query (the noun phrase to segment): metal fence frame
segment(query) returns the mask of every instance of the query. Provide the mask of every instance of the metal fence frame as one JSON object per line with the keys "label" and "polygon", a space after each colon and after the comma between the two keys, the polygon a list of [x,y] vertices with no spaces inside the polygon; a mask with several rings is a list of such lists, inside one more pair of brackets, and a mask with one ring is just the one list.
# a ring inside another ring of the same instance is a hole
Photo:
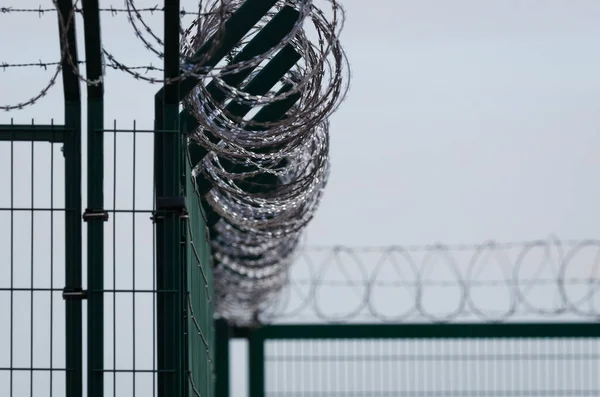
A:
{"label": "metal fence frame", "polygon": [[[81,121],[82,117],[81,102],[81,93],[79,79],[67,59],[61,59],[64,102],[64,125],[18,125],[12,124],[0,125],[0,141],[19,142],[46,142],[63,145],[65,173],[65,201],[64,205],[65,225],[65,285],[62,289],[65,302],[65,360],[66,368],[62,369],[50,367],[41,369],[35,368],[16,368],[11,364],[10,368],[3,369],[12,373],[16,371],[49,371],[51,377],[55,371],[64,371],[66,376],[65,393],[66,397],[80,396],[82,387],[82,357],[83,353],[82,336],[82,302],[81,298],[82,284],[82,265],[81,176],[82,151],[81,146]],[[60,43],[61,52],[65,50],[65,45],[69,46],[72,62],[78,63],[75,22],[73,20]],[[57,0],[59,18],[67,19],[73,12],[72,0]],[[32,294],[37,291],[55,292],[53,288],[39,290],[32,285],[29,290]],[[11,284],[9,290],[11,297],[16,290]],[[48,208],[47,211],[60,211],[54,208]],[[32,214],[36,209],[28,209]],[[59,23],[59,33],[61,28]]]}
{"label": "metal fence frame", "polygon": [[[187,137],[180,126],[179,103],[179,82],[165,84],[155,108],[156,129],[149,131],[129,130],[105,128],[102,50],[100,31],[100,12],[98,0],[82,0],[81,7],[83,11],[86,79],[82,79],[74,65],[80,64],[77,50],[75,12],[72,0],[57,0],[61,52],[68,52],[68,56],[61,58],[64,99],[64,125],[8,124],[0,126],[0,142],[48,142],[53,145],[63,145],[65,206],[50,203],[43,208],[21,208],[21,212],[47,211],[64,213],[65,285],[48,288],[17,288],[11,283],[0,291],[9,293],[11,303],[15,292],[62,292],[65,314],[64,335],[55,335],[55,339],[64,338],[65,367],[58,368],[50,363],[49,368],[14,366],[11,359],[8,367],[0,369],[12,375],[16,371],[26,371],[32,373],[29,387],[33,391],[33,372],[48,371],[51,377],[58,372],[65,373],[65,397],[103,397],[107,390],[105,373],[153,373],[156,379],[158,396],[213,396],[213,356],[214,336],[212,316],[214,307],[210,253],[204,212],[201,207],[186,154]],[[152,133],[155,138],[155,204],[153,209],[128,209],[107,208],[105,202],[105,137],[108,133],[123,134]],[[109,335],[105,334],[106,295],[117,293],[152,293],[156,298],[156,327],[153,348],[157,352],[153,371],[130,368],[109,368],[104,356]],[[132,289],[119,291],[113,286],[107,289],[105,285],[105,223],[119,213],[148,215],[148,226],[156,229],[156,286],[151,290]],[[179,74],[179,47],[180,1],[165,1],[165,79],[176,78]],[[84,211],[82,203],[82,115],[81,80],[87,82],[87,202]],[[87,251],[82,250],[84,222],[87,230]],[[87,280],[83,279],[83,254],[87,256]],[[62,34],[63,22],[69,19],[68,30]],[[33,358],[35,340],[32,335],[30,350]],[[87,317],[83,318],[83,308],[87,307]],[[14,207],[1,210],[14,212]],[[86,320],[87,332],[82,331]],[[53,354],[61,354],[55,347]],[[9,396],[14,394],[11,386]]]}
{"label": "metal fence frame", "polygon": [[455,340],[496,339],[516,338],[521,339],[600,338],[600,322],[582,323],[479,323],[411,324],[302,324],[270,325],[254,329],[229,327],[223,320],[217,320],[217,338],[216,395],[220,397],[229,396],[229,341],[235,337],[248,340],[249,397],[265,397],[265,342],[272,340],[333,340],[356,339],[365,340],[388,339],[423,339],[436,340],[451,339]]}

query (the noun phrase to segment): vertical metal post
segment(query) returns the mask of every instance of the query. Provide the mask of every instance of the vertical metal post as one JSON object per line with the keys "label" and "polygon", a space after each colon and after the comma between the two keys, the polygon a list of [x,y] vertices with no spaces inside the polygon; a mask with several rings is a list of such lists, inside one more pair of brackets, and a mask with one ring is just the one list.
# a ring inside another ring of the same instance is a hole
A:
{"label": "vertical metal post", "polygon": [[[82,254],[81,187],[81,102],[79,80],[65,56],[62,61],[63,75],[63,85],[65,100],[65,125],[67,130],[64,141],[65,176],[65,291],[82,291]],[[65,311],[66,387],[66,397],[78,397],[82,395],[82,296],[65,294]],[[75,18],[71,0],[57,0],[59,15],[59,30],[61,50],[65,50],[65,44],[61,38],[66,37],[71,60],[77,65],[78,59],[75,31]],[[68,29],[64,32],[67,21]]]}
{"label": "vertical metal post", "polygon": [[218,319],[215,323],[215,335],[216,339],[215,350],[215,393],[216,397],[229,397],[230,365],[229,344],[230,340],[229,335],[229,326],[225,319]]}
{"label": "vertical metal post", "polygon": [[[87,397],[104,397],[104,251],[104,223],[108,218],[108,214],[104,210],[104,191],[103,187],[104,179],[104,122],[103,83],[88,85],[87,91],[88,96],[87,101],[87,207],[84,217],[87,223],[87,282],[88,290],[87,335]],[[102,76],[102,67],[100,25],[99,7],[98,0],[83,0],[85,49],[86,53],[86,75],[89,80],[99,80]]]}
{"label": "vertical metal post", "polygon": [[[179,83],[166,83],[162,94],[157,94],[155,106],[155,127],[159,130],[155,134],[155,144],[157,215],[157,331],[158,397],[179,397],[187,395],[187,390],[184,386],[185,374],[183,301],[184,281],[183,260],[181,243],[182,239],[181,214],[175,211],[164,211],[158,205],[159,200],[182,197],[182,164],[183,144],[179,129]],[[164,0],[164,45],[165,51],[164,62],[165,80],[179,76],[180,61],[179,52],[179,40],[180,4],[179,0]]]}
{"label": "vertical metal post", "polygon": [[248,355],[249,363],[249,397],[264,397],[265,393],[265,361],[264,348],[265,338],[261,335],[260,330],[255,330],[250,332],[248,340],[249,344],[249,351]]}
{"label": "vertical metal post", "polygon": [[[66,113],[66,124],[71,130],[66,137],[64,145],[65,167],[65,261],[65,291],[82,291],[82,242],[81,209],[81,109],[80,103],[68,103]],[[77,397],[82,395],[82,300],[76,298],[65,300],[66,338],[66,379],[67,397]]]}

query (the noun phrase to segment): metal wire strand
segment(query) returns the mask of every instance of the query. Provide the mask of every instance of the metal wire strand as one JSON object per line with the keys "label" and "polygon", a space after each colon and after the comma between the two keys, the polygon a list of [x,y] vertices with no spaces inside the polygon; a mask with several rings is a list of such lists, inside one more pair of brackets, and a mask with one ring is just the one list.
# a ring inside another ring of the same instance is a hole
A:
{"label": "metal wire strand", "polygon": [[289,276],[281,295],[267,308],[263,308],[261,322],[320,320],[331,322],[366,321],[373,322],[437,322],[462,321],[505,322],[519,318],[538,319],[563,317],[567,319],[578,318],[587,321],[597,321],[600,317],[600,240],[566,241],[553,237],[547,240],[506,243],[489,242],[469,245],[449,245],[366,247],[305,247],[295,259],[297,274]]}

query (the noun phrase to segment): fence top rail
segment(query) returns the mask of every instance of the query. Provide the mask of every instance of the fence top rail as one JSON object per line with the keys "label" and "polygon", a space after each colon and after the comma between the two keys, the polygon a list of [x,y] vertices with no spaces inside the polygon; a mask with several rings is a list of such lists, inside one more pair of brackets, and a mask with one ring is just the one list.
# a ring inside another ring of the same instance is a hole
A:
{"label": "fence top rail", "polygon": [[63,125],[28,125],[6,124],[0,124],[0,141],[42,142],[59,143],[64,142],[65,134],[70,130]]}
{"label": "fence top rail", "polygon": [[233,328],[231,334],[232,338],[245,338],[266,340],[299,339],[389,339],[400,338],[423,339],[452,339],[519,338],[600,338],[600,322],[590,322],[568,323],[457,323],[435,324],[296,324],[272,325],[257,329],[239,328]]}

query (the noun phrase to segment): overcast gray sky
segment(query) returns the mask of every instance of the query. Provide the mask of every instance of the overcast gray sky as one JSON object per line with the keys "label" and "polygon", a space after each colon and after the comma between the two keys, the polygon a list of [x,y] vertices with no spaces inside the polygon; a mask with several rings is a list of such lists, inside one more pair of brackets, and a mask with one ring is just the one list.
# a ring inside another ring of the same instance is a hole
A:
{"label": "overcast gray sky", "polygon": [[[367,245],[396,243],[471,242],[489,239],[512,240],[539,238],[554,232],[565,239],[599,235],[598,212],[594,204],[600,193],[600,185],[593,183],[600,157],[594,155],[600,144],[597,116],[600,82],[600,55],[594,50],[599,32],[600,3],[593,0],[537,0],[371,1],[348,0],[343,3],[348,15],[342,38],[352,65],[353,79],[349,97],[332,120],[332,171],[330,183],[316,218],[309,228],[308,242],[318,244],[342,243]],[[18,38],[4,43],[2,60],[9,62],[51,61],[57,59],[56,23],[52,17],[3,15],[2,34]],[[106,87],[106,122],[130,123],[134,119],[146,127],[152,123],[152,94],[158,87],[134,81],[128,75],[109,71]],[[124,15],[114,17],[102,14],[104,45],[128,64],[160,64],[134,37]],[[34,69],[2,72],[0,99],[3,104],[35,93],[50,73]],[[58,85],[47,98],[27,110],[0,115],[25,122],[34,115],[39,120],[59,114],[61,89]],[[39,0],[12,1],[9,5],[38,7]],[[160,18],[149,20],[160,31]],[[187,9],[193,9],[194,1],[183,2]],[[155,3],[137,1],[138,6]]]}
{"label": "overcast gray sky", "polygon": [[431,1],[363,1],[344,1],[349,18],[343,39],[354,70],[352,90],[342,109],[332,118],[332,147],[333,169],[331,183],[316,221],[310,226],[310,242],[369,244],[442,241],[453,242],[476,241],[491,238],[502,240],[529,239],[555,233],[567,238],[597,236],[600,227],[596,202],[600,194],[599,185],[592,182],[600,163],[598,113],[600,94],[600,55],[594,49],[599,32],[600,2],[590,1]]}

